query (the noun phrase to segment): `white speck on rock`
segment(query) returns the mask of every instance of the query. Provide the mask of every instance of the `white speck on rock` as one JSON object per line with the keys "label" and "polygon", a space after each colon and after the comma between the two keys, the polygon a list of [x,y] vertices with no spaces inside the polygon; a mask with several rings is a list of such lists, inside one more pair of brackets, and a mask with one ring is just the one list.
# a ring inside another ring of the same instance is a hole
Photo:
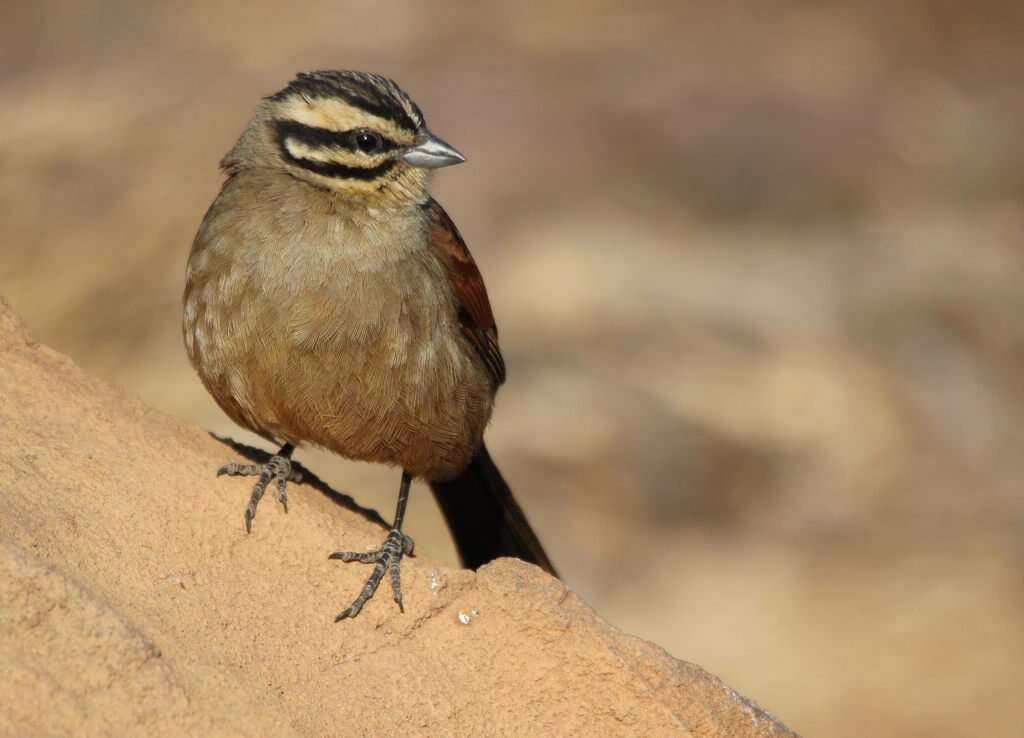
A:
{"label": "white speck on rock", "polygon": [[478,615],[478,611],[474,609],[468,612],[459,611],[458,615],[458,619],[461,624],[465,625],[469,625],[474,618]]}

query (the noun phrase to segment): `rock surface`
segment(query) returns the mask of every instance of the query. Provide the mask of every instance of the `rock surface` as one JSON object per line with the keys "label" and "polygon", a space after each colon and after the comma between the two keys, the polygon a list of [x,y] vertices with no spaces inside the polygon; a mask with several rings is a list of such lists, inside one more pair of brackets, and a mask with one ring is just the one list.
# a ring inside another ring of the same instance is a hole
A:
{"label": "rock surface", "polygon": [[576,595],[536,568],[514,560],[499,560],[475,573],[441,568],[420,556],[404,566],[405,614],[400,613],[384,588],[356,620],[335,625],[331,617],[356,594],[367,570],[326,559],[335,548],[371,548],[383,535],[372,514],[316,482],[293,487],[288,516],[268,494],[248,536],[240,517],[251,480],[213,477],[216,466],[237,456],[228,446],[82,373],[68,358],[30,341],[7,306],[0,302],[0,675],[0,735],[293,736],[473,735],[786,736],[794,734],[757,706],[699,668],[606,624]]}

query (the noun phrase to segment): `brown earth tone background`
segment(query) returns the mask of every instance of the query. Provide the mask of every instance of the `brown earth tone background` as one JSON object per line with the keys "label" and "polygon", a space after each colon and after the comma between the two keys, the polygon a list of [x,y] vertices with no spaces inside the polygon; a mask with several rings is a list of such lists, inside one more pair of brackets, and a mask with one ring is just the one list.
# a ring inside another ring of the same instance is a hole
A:
{"label": "brown earth tone background", "polygon": [[[516,559],[499,559],[475,572],[447,569],[421,554],[403,566],[404,613],[385,595],[372,600],[357,619],[336,625],[323,596],[340,585],[355,593],[365,580],[365,567],[339,566],[324,555],[341,529],[352,544],[367,548],[383,530],[363,508],[308,476],[293,516],[266,520],[250,535],[220,523],[236,505],[229,495],[208,495],[206,468],[233,451],[194,425],[182,423],[82,372],[67,357],[27,339],[6,304],[0,301],[0,582],[0,734],[5,738],[56,737],[329,736],[333,738],[395,736],[633,736],[640,738],[797,738],[768,713],[696,665],[675,660],[662,649],[610,627],[563,583]],[[236,478],[228,484],[243,495],[248,484]]]}
{"label": "brown earth tone background", "polygon": [[[1024,678],[1024,207],[1024,7],[1019,3],[578,3],[512,4],[307,2],[139,3],[84,1],[7,4],[0,38],[0,289],[37,337],[162,410],[221,432],[234,433],[192,374],[180,347],[179,304],[185,258],[197,224],[220,184],[216,164],[243,126],[258,97],[280,88],[297,69],[351,66],[386,73],[412,92],[435,130],[469,155],[469,164],[439,174],[434,188],[465,234],[487,280],[510,370],[488,442],[569,583],[606,619],[710,670],[808,736],[1019,736],[1018,686]],[[335,486],[390,515],[398,474],[304,452],[298,457]],[[408,523],[422,553],[451,564],[456,560],[426,488],[416,487]],[[209,469],[209,495],[237,497],[224,534],[240,528],[244,492]],[[325,600],[344,596],[341,577],[317,583]],[[256,525],[278,522],[268,506]]]}

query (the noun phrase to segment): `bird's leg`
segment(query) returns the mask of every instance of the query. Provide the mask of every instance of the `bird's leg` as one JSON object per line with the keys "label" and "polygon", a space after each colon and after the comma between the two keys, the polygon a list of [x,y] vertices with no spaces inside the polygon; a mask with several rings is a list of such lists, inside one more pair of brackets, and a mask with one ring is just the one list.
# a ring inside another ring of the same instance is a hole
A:
{"label": "bird's leg", "polygon": [[374,564],[374,568],[358,596],[349,607],[336,616],[335,622],[358,615],[364,604],[372,597],[385,573],[389,571],[394,600],[404,613],[400,582],[400,571],[401,561],[404,555],[412,555],[414,544],[412,538],[401,532],[412,477],[408,472],[403,471],[393,527],[389,532],[383,544],[377,549],[366,552],[353,552],[349,551],[332,553],[329,558],[349,562],[355,561]]}
{"label": "bird's leg", "polygon": [[302,482],[302,473],[292,467],[291,458],[295,446],[286,443],[281,449],[264,464],[239,464],[234,462],[226,464],[218,470],[217,475],[258,476],[259,478],[254,486],[244,514],[246,532],[251,532],[251,525],[258,505],[270,481],[277,483],[277,497],[283,506],[286,513],[288,509],[287,490],[287,482]]}

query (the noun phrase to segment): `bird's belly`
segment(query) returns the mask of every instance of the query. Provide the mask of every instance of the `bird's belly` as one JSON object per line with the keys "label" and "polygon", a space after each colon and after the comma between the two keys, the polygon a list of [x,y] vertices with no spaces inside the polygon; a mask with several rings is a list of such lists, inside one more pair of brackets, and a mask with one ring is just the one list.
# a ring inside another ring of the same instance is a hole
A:
{"label": "bird's belly", "polygon": [[[492,409],[494,386],[460,330],[450,295],[440,292],[443,283],[423,265],[385,276],[361,275],[302,291],[275,290],[249,301],[251,315],[244,323],[260,327],[255,335],[231,331],[224,339],[229,357],[217,363],[231,375],[211,384],[230,387],[231,398],[221,404],[236,421],[280,442],[313,443],[350,458],[396,465],[427,479],[444,479],[459,473],[479,445]],[[230,405],[237,405],[242,412],[231,412]]]}
{"label": "bird's belly", "polygon": [[458,339],[447,326],[430,335],[409,336],[401,329],[358,341],[332,342],[333,351],[294,352],[285,373],[297,378],[298,392],[285,391],[280,398],[283,409],[281,431],[295,433],[296,440],[312,442],[351,458],[399,465],[419,477],[444,478],[458,473],[481,442],[483,431],[490,416],[493,390]]}

